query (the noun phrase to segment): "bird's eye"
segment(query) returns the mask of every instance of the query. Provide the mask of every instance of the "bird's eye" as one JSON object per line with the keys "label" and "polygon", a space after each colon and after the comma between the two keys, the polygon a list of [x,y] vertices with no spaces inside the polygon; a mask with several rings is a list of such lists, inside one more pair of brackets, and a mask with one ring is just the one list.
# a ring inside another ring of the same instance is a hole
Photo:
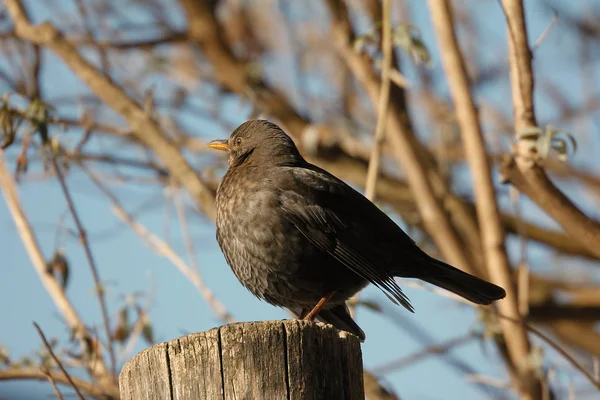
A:
{"label": "bird's eye", "polygon": [[235,144],[237,145],[241,145],[242,141],[242,140],[239,136],[237,139],[236,137]]}

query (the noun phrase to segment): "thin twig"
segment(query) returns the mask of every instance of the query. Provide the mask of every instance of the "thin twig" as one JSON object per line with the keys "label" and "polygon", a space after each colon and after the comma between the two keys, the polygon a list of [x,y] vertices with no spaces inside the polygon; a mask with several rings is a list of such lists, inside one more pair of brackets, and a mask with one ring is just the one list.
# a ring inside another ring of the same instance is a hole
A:
{"label": "thin twig", "polygon": [[523,168],[519,161],[520,157],[507,157],[500,167],[500,172],[503,177],[520,191],[528,197],[562,226],[569,236],[575,239],[596,257],[600,257],[600,222],[590,218],[569,198],[558,188],[554,184],[545,173],[543,169],[537,165]]}
{"label": "thin twig", "polygon": [[437,355],[445,353],[454,348],[470,342],[472,340],[479,336],[472,332],[468,332],[468,333],[441,343],[431,345],[426,347],[419,351],[397,360],[392,361],[372,369],[371,372],[376,375],[380,375],[389,373],[413,364],[430,356]]}
{"label": "thin twig", "polygon": [[393,51],[391,33],[391,0],[383,0],[382,5],[382,17],[383,21],[382,28],[382,48],[383,58],[381,76],[381,85],[377,108],[377,120],[375,132],[375,140],[369,161],[367,172],[367,177],[365,187],[365,195],[369,200],[374,201],[375,199],[377,175],[379,171],[381,147],[385,139],[385,127],[387,119],[390,91],[390,73],[392,66]]}
{"label": "thin twig", "polygon": [[37,323],[33,322],[33,324],[36,329],[49,353],[59,368],[63,373],[77,394],[77,395],[80,400],[85,400],[79,389],[70,376],[58,358],[53,351],[44,334],[41,329]]}
{"label": "thin twig", "polygon": [[86,232],[76,210],[74,202],[67,186],[65,178],[57,161],[56,156],[52,155],[52,167],[58,179],[70,213],[75,223],[78,233],[80,242],[83,246],[86,257],[91,270],[96,292],[100,306],[107,343],[107,347],[111,363],[111,368],[112,376],[116,377],[116,359],[114,349],[114,345],[107,306],[105,298],[105,291],[100,279],[97,267],[88,241]]}
{"label": "thin twig", "polygon": [[558,13],[555,8],[554,10],[553,8],[553,17],[552,19],[548,25],[536,40],[533,46],[534,50],[540,47],[541,45],[545,40],[548,36],[552,28],[559,22]]}
{"label": "thin twig", "polygon": [[548,344],[568,361],[578,370],[600,391],[600,381],[596,380],[593,375],[586,370],[582,365],[556,342],[548,336],[524,321],[501,314],[496,310],[492,308],[482,308],[484,311],[495,315],[502,319],[507,320],[515,324],[518,324],[524,327],[532,333],[540,338]]}
{"label": "thin twig", "polygon": [[488,307],[474,306],[474,304],[448,291],[419,282],[407,281],[406,285],[434,292],[443,296],[471,307],[475,307],[484,312],[492,314],[510,322],[522,326],[533,334],[537,336],[548,344],[567,360],[573,367],[579,371],[600,391],[600,380],[596,380],[593,374],[588,372],[585,368],[555,341],[528,323],[522,320],[512,318],[502,314],[492,307]]}
{"label": "thin twig", "polygon": [[[104,384],[92,383],[76,377],[71,377],[72,381],[84,392],[90,396],[97,398],[119,400],[119,390],[117,386],[113,384]],[[0,368],[0,381],[31,380],[37,380],[44,381],[48,379],[45,373],[39,369],[35,368]],[[47,374],[50,374],[56,383],[70,386],[70,383],[60,371],[47,371]]]}
{"label": "thin twig", "polygon": [[182,195],[176,192],[176,187],[172,184],[173,202],[175,207],[176,213],[184,240],[184,242],[191,266],[196,272],[196,274],[200,275],[200,269],[197,261],[196,254],[189,230],[183,202],[181,198]]}
{"label": "thin twig", "polygon": [[125,358],[130,359],[130,354],[133,350],[143,331],[145,324],[144,317],[142,313],[136,321],[132,329],[127,342],[124,347],[120,358]]}
{"label": "thin twig", "polygon": [[[370,201],[375,201],[378,174],[380,166],[381,148],[385,139],[385,127],[387,120],[390,92],[392,63],[393,59],[393,44],[391,34],[391,0],[383,0],[382,5],[382,16],[383,20],[382,29],[382,49],[383,59],[381,65],[381,91],[380,89],[377,110],[377,119],[374,137],[374,144],[369,159],[367,170],[365,186],[365,195]],[[355,305],[359,295],[358,293],[353,298],[354,302],[348,308],[353,319],[356,315],[356,309]]]}
{"label": "thin twig", "polygon": [[[91,337],[90,333],[58,282],[54,277],[46,272],[46,262],[34,232],[21,205],[15,183],[4,162],[3,153],[4,152],[0,151],[0,186],[5,199],[26,250],[38,276],[69,327],[76,337],[84,342]],[[93,372],[99,376],[103,376],[107,373],[105,364],[101,359],[98,364],[90,368]]]}
{"label": "thin twig", "polygon": [[94,44],[94,46],[98,52],[101,63],[102,69],[107,79],[110,75],[110,65],[108,56],[106,50],[106,48],[100,45],[94,39],[94,35],[92,27],[91,29],[88,13],[84,1],[80,0],[75,0],[76,6],[80,15],[79,16],[82,22],[84,29],[85,33],[85,37],[88,42]]}
{"label": "thin twig", "polygon": [[510,382],[506,381],[493,377],[486,376],[481,374],[469,374],[464,377],[470,382],[475,383],[482,384],[496,388],[501,389],[510,389],[511,385]]}
{"label": "thin twig", "polygon": [[100,181],[95,174],[84,166],[80,164],[80,166],[86,174],[109,200],[113,206],[115,214],[123,221],[154,251],[158,254],[170,260],[179,270],[197,289],[211,308],[219,320],[229,323],[236,321],[224,305],[218,300],[212,291],[204,282],[196,271],[188,266],[184,260],[164,241],[152,233],[144,226],[135,220],[126,212],[117,199]]}
{"label": "thin twig", "polygon": [[170,260],[189,281],[194,285],[211,308],[219,320],[229,323],[235,322],[234,318],[220,301],[216,297],[210,288],[204,282],[193,269],[189,267],[181,257],[165,242],[149,231],[140,223],[128,217],[127,213],[120,207],[113,203],[114,211],[117,216],[127,224],[137,234],[158,254]]}
{"label": "thin twig", "polygon": [[[517,166],[513,169],[510,161],[503,164],[502,173],[505,178],[523,192],[560,224],[571,236],[576,238],[590,251],[597,255],[600,254],[598,244],[600,240],[600,224],[583,213],[548,177],[537,161],[536,157],[528,140],[518,138],[513,161]],[[528,42],[526,25],[522,0],[502,0],[501,6],[507,22],[509,37],[509,59],[515,127],[515,133],[521,132],[528,128],[537,126],[536,116],[534,111],[533,102],[534,79],[531,64],[532,57]]]}
{"label": "thin twig", "polygon": [[125,358],[129,359],[137,342],[142,334],[145,323],[144,318],[141,317],[146,314],[147,314],[152,305],[154,299],[155,287],[154,282],[152,282],[151,288],[148,293],[145,306],[143,307],[140,306],[140,312],[137,320],[132,329],[126,344],[123,347],[121,354],[121,358]]}
{"label": "thin twig", "polygon": [[56,396],[59,400],[63,400],[64,399],[62,395],[62,394],[58,388],[55,380],[48,370],[44,369],[42,371],[47,378],[53,389]]}
{"label": "thin twig", "polygon": [[[387,303],[381,305],[383,309],[383,315],[396,325],[396,326],[404,331],[415,341],[423,346],[431,346],[436,340],[427,331],[411,318],[407,318],[397,307],[390,305]],[[471,365],[470,361],[464,358],[464,354],[448,353],[440,354],[439,361],[443,362],[453,369],[462,376],[468,374],[475,373],[476,368]],[[501,399],[505,397],[500,393],[496,391],[492,391],[483,385],[476,385],[477,389],[485,392],[486,396],[497,399]],[[451,292],[443,291],[450,296],[455,296],[460,300],[464,300]],[[402,283],[413,283],[417,284],[422,282],[409,280]]]}
{"label": "thin twig", "polygon": [[[103,102],[125,118],[131,127],[134,137],[152,149],[177,180],[185,186],[198,204],[210,218],[214,220],[216,213],[214,202],[214,194],[206,186],[197,173],[190,165],[174,143],[155,121],[148,117],[137,103],[129,97],[122,87],[118,86],[105,77],[96,67],[83,57],[73,45],[57,30],[55,26],[47,22],[39,25],[32,25],[20,1],[16,0],[5,0],[6,8],[14,23],[17,36],[22,39],[44,46],[61,58]],[[239,74],[241,80],[245,74]]]}
{"label": "thin twig", "polygon": [[[422,145],[416,139],[405,116],[404,104],[400,104],[396,96],[390,99],[390,108],[393,112],[388,113],[387,123],[388,139],[392,153],[397,164],[404,168],[412,193],[426,229],[449,262],[470,273],[476,274],[475,267],[469,258],[461,241],[438,197],[434,185],[445,185],[444,181],[434,169],[428,168],[428,164],[422,157],[424,153]],[[327,3],[333,16],[332,23],[334,45],[352,73],[364,88],[373,105],[377,103],[380,87],[379,79],[373,72],[370,62],[355,52],[350,46],[353,35],[346,6],[343,1],[328,0]]]}

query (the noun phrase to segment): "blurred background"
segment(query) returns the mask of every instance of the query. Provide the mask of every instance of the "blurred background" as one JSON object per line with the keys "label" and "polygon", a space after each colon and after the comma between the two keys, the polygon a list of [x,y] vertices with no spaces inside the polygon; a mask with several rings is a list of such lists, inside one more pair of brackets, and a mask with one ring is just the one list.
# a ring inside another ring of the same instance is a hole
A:
{"label": "blurred background", "polygon": [[[382,6],[378,0],[122,0],[4,0],[0,5],[0,106],[3,203],[0,210],[0,399],[47,398],[55,393],[46,376],[57,369],[32,322],[38,323],[56,354],[75,377],[92,384],[87,396],[115,398],[114,382],[107,378],[135,354],[150,345],[231,322],[290,318],[287,312],[257,300],[238,283],[221,254],[215,238],[213,194],[226,168],[226,156],[206,148],[209,140],[226,137],[245,120],[259,117],[274,121],[293,137],[306,158],[363,191],[377,120],[376,101],[380,86]],[[368,339],[362,346],[368,399],[509,399],[523,396],[515,381],[524,368],[542,385],[541,398],[598,399],[598,391],[573,362],[598,381],[600,349],[600,257],[513,186],[501,183],[500,166],[515,139],[508,54],[507,17],[497,0],[454,0],[453,23],[471,82],[471,93],[477,105],[493,179],[520,314],[528,325],[552,339],[560,350],[526,328],[531,350],[525,360],[512,361],[496,317],[411,281],[400,281],[416,310],[415,315],[393,305],[380,291],[370,286],[351,304]],[[600,2],[527,1],[525,15],[535,81],[534,104],[539,127],[555,126],[554,150],[543,154],[541,163],[553,182],[592,220],[599,220],[600,168]],[[392,0],[391,16],[394,51],[388,114],[397,120],[434,187],[435,195],[475,272],[487,277],[472,178],[427,1]],[[383,146],[375,201],[429,253],[444,258],[411,188],[411,166],[386,142]],[[59,31],[30,29],[44,21]],[[74,392],[59,382],[59,390],[67,397]]]}

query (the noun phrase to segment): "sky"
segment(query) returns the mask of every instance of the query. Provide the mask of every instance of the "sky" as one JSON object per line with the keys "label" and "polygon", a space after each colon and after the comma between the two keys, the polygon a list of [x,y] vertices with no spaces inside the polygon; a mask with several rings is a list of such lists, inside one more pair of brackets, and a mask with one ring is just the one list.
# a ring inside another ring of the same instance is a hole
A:
{"label": "sky", "polygon": [[[185,279],[169,261],[153,253],[112,213],[109,205],[84,175],[74,169],[68,176],[68,183],[88,233],[102,280],[107,283],[108,306],[113,317],[123,304],[125,293],[152,292],[150,313],[157,341],[167,341],[188,333],[205,331],[221,324],[190,282]],[[31,322],[38,323],[47,336],[66,340],[67,332],[55,307],[36,275],[5,204],[0,201],[0,252],[2,256],[0,286],[0,344],[8,348],[13,359],[32,354],[42,344]],[[362,347],[365,370],[373,369],[422,349],[418,334],[411,335],[397,325],[416,326],[436,341],[444,341],[478,329],[476,312],[471,308],[459,305],[433,293],[410,287],[403,288],[417,310],[414,315],[393,306],[376,288],[368,287],[360,296],[365,299],[375,300],[397,314],[397,324],[373,311],[360,309],[357,321],[366,333],[367,339]],[[91,274],[80,245],[67,231],[57,231],[57,224],[67,214],[64,199],[55,180],[30,180],[20,183],[19,189],[21,200],[45,254],[50,257],[58,242],[64,247],[72,267],[71,280],[67,292],[74,305],[86,321],[100,328],[101,319],[97,300],[93,293]],[[217,245],[214,225],[198,215],[187,213],[202,277],[237,320],[250,321],[289,318],[286,312],[256,299],[239,284],[228,267]],[[406,399],[455,399],[474,400],[488,397],[440,357],[433,356],[385,376],[382,382]],[[123,184],[118,189],[121,200],[151,231],[168,240],[176,250],[185,255],[185,249],[172,207],[162,201],[162,194],[155,189]],[[454,349],[450,354],[468,362],[478,373],[505,380],[506,376],[493,345],[473,342]],[[554,81],[573,102],[581,101],[577,89],[583,84],[578,76],[568,69],[571,64],[558,58],[555,63],[535,64],[535,71]],[[485,30],[494,42],[489,48],[501,48],[505,42],[504,19],[495,1],[466,1],[485,24]],[[74,80],[62,64],[55,57],[50,56],[42,75],[46,92],[73,93],[81,89],[81,83]],[[0,382],[0,399],[43,398],[52,390],[46,382]],[[444,86],[436,46],[425,3],[412,0],[413,23],[421,29],[423,39],[433,55],[433,69],[440,74],[440,85]],[[559,23],[536,52],[536,56],[558,53],[567,58],[574,40]],[[539,2],[528,2],[527,17],[531,40],[535,40],[552,20],[552,14]],[[588,162],[599,149],[598,136],[584,139],[573,165],[598,170],[598,165]],[[509,87],[506,80],[504,85],[485,87],[477,94],[509,108]],[[549,122],[556,111],[546,99],[538,95],[535,102],[541,123]],[[205,139],[226,137],[229,133],[218,126],[204,123],[197,127]],[[575,14],[590,7],[591,1],[560,3],[562,9]],[[229,107],[223,111],[231,122],[241,123],[248,117],[237,107]],[[531,264],[544,266],[542,252],[533,248],[529,253]],[[481,51],[484,62],[494,62],[506,55]],[[576,375],[567,369],[556,379],[566,383]],[[532,211],[533,219],[554,227],[540,212]],[[76,140],[77,135],[61,134],[61,140]],[[552,363],[564,368],[564,361],[554,356]],[[45,19],[44,11],[36,10],[35,19]],[[147,343],[141,342],[135,347],[136,352],[148,347]],[[590,202],[583,198],[582,203],[594,215]],[[185,194],[178,192],[185,202],[191,204]],[[14,157],[6,157],[12,164]],[[216,157],[208,154],[199,157]]]}

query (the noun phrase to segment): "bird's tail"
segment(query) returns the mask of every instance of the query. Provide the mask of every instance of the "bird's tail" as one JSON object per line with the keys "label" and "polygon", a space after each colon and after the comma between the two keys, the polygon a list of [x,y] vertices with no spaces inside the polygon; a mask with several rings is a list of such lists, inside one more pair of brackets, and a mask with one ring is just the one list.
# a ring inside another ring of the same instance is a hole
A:
{"label": "bird's tail", "polygon": [[[349,312],[349,310],[346,304],[340,304],[325,308],[320,311],[316,317],[316,319],[322,322],[330,324],[336,327],[337,329],[349,332],[357,336],[361,342],[364,342],[366,337],[364,332],[356,323],[352,318]],[[310,309],[289,308],[297,316],[306,315]]]}
{"label": "bird's tail", "polygon": [[356,323],[352,318],[349,312],[347,305],[343,304],[344,305],[337,305],[333,307],[321,310],[316,318],[326,323],[331,324],[337,328],[343,330],[350,332],[357,336],[361,342],[364,342],[366,337],[364,332]]}
{"label": "bird's tail", "polygon": [[427,256],[428,260],[427,267],[421,267],[418,278],[427,282],[456,294],[474,303],[487,305],[506,296],[506,292],[503,288],[479,278],[462,271],[439,260]]}

